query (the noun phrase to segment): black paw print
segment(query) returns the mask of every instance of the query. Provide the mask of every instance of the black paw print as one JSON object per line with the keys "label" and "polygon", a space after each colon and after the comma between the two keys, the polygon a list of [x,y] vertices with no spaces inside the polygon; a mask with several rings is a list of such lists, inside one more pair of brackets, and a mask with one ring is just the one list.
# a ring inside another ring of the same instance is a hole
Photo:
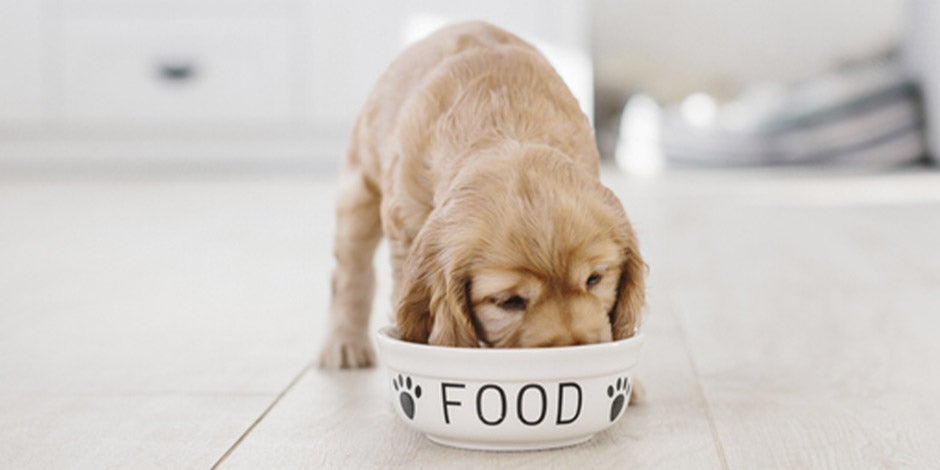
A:
{"label": "black paw print", "polygon": [[[409,376],[404,378],[399,374],[397,378],[393,378],[393,387],[395,391],[400,391],[399,399],[402,410],[409,419],[413,419],[415,412],[415,400],[421,397],[422,390],[420,385],[414,384],[414,389],[412,392],[412,380]],[[414,398],[412,398],[412,394],[414,394]]]}
{"label": "black paw print", "polygon": [[610,415],[609,419],[612,422],[619,416],[626,403],[626,397],[630,392],[632,384],[629,378],[618,378],[616,384],[608,385],[607,392],[608,397],[613,398],[611,405]]}

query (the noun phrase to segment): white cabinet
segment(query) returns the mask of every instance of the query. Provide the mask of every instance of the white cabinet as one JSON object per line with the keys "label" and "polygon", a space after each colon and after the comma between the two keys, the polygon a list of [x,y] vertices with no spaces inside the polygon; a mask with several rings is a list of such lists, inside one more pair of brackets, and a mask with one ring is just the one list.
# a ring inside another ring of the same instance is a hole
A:
{"label": "white cabinet", "polygon": [[20,129],[25,125],[37,125],[43,115],[43,86],[45,77],[43,73],[43,55],[44,39],[42,25],[42,2],[29,0],[0,1],[0,126],[12,129]]}
{"label": "white cabinet", "polygon": [[291,63],[288,19],[134,19],[129,20],[103,19],[65,19],[63,30],[63,110],[66,123],[71,126],[155,127],[166,128],[180,127],[193,131],[192,126],[216,128],[234,125],[286,125],[291,118]]}
{"label": "white cabinet", "polygon": [[184,161],[210,158],[285,162],[331,166],[339,161],[355,118],[375,80],[407,42],[446,23],[479,18],[507,28],[536,43],[556,65],[590,115],[591,103],[591,68],[588,56],[586,5],[579,0],[478,0],[469,3],[417,0],[0,0],[0,166],[6,161],[105,160],[138,161],[158,159]]}

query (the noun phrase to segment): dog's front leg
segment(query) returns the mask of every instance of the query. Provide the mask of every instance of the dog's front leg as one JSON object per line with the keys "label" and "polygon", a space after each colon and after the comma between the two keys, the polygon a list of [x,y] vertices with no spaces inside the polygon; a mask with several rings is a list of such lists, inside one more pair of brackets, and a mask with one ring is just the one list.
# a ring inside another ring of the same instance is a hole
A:
{"label": "dog's front leg", "polygon": [[373,264],[374,253],[382,234],[379,209],[381,197],[378,189],[369,183],[361,172],[346,167],[341,176],[341,184],[337,205],[337,221],[334,248],[336,265],[332,278],[332,295],[330,307],[330,326],[325,344],[320,353],[319,364],[325,368],[348,368],[369,367],[374,364],[374,353],[368,337],[368,330],[375,285],[375,276]]}

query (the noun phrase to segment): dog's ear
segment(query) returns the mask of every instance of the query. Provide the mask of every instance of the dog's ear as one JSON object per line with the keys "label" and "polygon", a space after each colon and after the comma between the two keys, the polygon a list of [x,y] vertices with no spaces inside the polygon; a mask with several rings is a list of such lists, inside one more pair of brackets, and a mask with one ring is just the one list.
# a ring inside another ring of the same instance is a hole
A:
{"label": "dog's ear", "polygon": [[438,267],[435,254],[429,252],[428,242],[419,243],[414,242],[402,268],[402,277],[399,281],[401,294],[396,307],[396,322],[400,338],[406,341],[421,343],[427,343],[430,335],[432,320],[429,308],[431,296],[431,287],[429,283],[437,276]]}
{"label": "dog's ear", "polygon": [[433,285],[431,300],[431,308],[433,323],[428,341],[429,344],[457,347],[479,347],[479,341],[474,324],[472,308],[469,300],[470,282],[469,278],[457,273],[449,272],[443,276],[444,282]]}
{"label": "dog's ear", "polygon": [[616,214],[620,221],[617,228],[617,237],[624,257],[617,289],[617,297],[614,305],[609,314],[613,339],[616,340],[630,337],[635,334],[640,323],[642,310],[645,305],[645,279],[647,267],[640,254],[637,239],[620,202],[610,190],[605,188],[604,199]]}
{"label": "dog's ear", "polygon": [[613,340],[628,338],[635,334],[640,322],[642,310],[645,304],[645,278],[646,266],[640,256],[634,239],[624,250],[625,260],[623,264],[618,284],[616,301],[609,315],[612,329]]}
{"label": "dog's ear", "polygon": [[[440,214],[432,214],[414,240],[402,271],[401,295],[396,312],[399,334],[403,340],[444,346],[467,347],[479,347],[479,342],[475,331],[469,298],[470,280],[466,259],[457,252],[463,244],[447,239],[447,233],[443,230],[449,226],[441,220]],[[449,229],[454,231],[454,226],[450,224]]]}

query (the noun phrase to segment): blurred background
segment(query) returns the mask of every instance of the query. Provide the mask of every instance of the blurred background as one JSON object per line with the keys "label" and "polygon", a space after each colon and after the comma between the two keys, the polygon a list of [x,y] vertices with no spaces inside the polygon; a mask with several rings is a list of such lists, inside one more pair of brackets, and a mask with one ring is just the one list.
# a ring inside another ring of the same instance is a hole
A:
{"label": "blurred background", "polygon": [[[940,2],[933,0],[0,0],[0,468],[214,468],[224,463],[243,468],[383,468],[406,465],[435,468],[442,462],[491,467],[491,454],[452,453],[407,430],[387,403],[389,383],[379,369],[331,375],[312,366],[328,328],[337,172],[354,120],[373,83],[400,50],[441,25],[465,19],[486,19],[533,42],[557,68],[592,121],[603,158],[601,179],[623,201],[649,267],[645,351],[638,371],[650,399],[614,430],[582,447],[558,452],[501,456],[506,466],[680,468],[827,468],[935,467],[940,458],[940,370],[929,358],[940,357],[940,250],[940,175],[934,162],[940,148]],[[372,329],[388,323],[392,307],[387,247],[380,244]]]}
{"label": "blurred background", "polygon": [[919,161],[928,153],[922,138],[922,90],[940,81],[921,53],[935,47],[933,1],[771,0],[697,2],[693,0],[638,1],[592,0],[438,2],[426,0],[325,2],[304,0],[24,0],[0,4],[0,167],[61,168],[90,167],[104,169],[153,164],[164,168],[221,167],[335,169],[359,107],[381,71],[403,47],[441,25],[465,19],[484,19],[512,30],[537,45],[554,63],[596,125],[602,153],[627,173],[653,174],[668,163],[713,166],[804,164],[889,165]]}

